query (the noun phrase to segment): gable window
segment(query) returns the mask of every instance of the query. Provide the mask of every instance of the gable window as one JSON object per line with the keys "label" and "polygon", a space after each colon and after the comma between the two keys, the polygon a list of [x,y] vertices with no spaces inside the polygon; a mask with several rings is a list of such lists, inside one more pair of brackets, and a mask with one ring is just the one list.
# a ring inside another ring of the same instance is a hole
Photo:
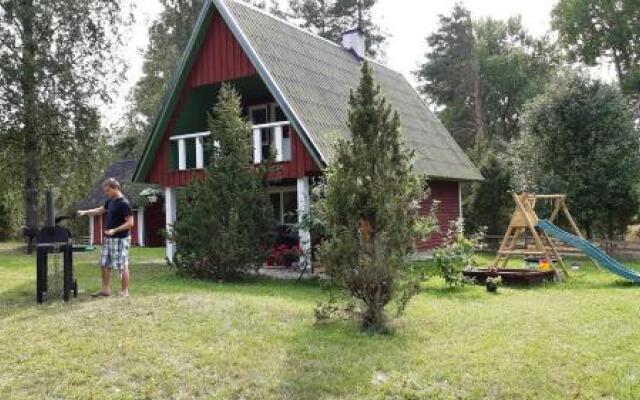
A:
{"label": "gable window", "polygon": [[290,125],[280,107],[275,103],[258,105],[249,107],[249,115],[254,131],[253,137],[254,147],[254,163],[258,164],[268,159],[273,153],[277,162],[291,161],[291,138]]}
{"label": "gable window", "polygon": [[169,167],[170,171],[182,171],[203,169],[207,163],[207,157],[204,144],[205,137],[210,136],[209,132],[196,133],[181,135],[177,135],[170,138],[169,147]]}

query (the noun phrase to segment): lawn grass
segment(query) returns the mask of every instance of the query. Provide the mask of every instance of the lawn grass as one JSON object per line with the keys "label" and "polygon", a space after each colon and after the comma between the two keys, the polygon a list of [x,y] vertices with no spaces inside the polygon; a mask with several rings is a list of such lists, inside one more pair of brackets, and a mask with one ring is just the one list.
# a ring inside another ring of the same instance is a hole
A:
{"label": "lawn grass", "polygon": [[595,271],[587,264],[567,282],[529,288],[500,288],[498,295],[490,295],[479,285],[456,290],[448,290],[439,278],[430,278],[408,308],[406,315],[394,323],[394,335],[372,337],[358,332],[349,320],[315,325],[313,307],[326,296],[317,284],[260,280],[237,284],[204,282],[178,278],[162,263],[162,249],[135,249],[132,253],[132,299],[92,299],[86,294],[98,288],[97,252],[77,255],[77,276],[84,293],[67,305],[56,301],[38,307],[34,303],[35,258],[21,254],[11,245],[0,245],[0,399],[441,399],[457,398],[548,399],[640,399],[640,289],[604,272]]}

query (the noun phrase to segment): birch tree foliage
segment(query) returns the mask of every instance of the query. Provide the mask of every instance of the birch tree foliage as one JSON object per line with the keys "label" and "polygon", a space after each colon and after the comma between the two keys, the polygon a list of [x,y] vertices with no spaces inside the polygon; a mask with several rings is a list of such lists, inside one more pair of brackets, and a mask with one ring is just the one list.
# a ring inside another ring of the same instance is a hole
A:
{"label": "birch tree foliage", "polygon": [[115,84],[123,71],[116,50],[121,41],[121,28],[129,18],[118,1],[97,0],[88,2],[83,0],[1,0],[0,5],[0,145],[3,150],[0,155],[5,157],[0,173],[15,190],[20,190],[24,203],[24,215],[27,226],[38,227],[39,195],[44,186],[62,187],[62,192],[76,187],[87,180],[86,172],[94,170],[100,139],[99,107],[110,102]]}

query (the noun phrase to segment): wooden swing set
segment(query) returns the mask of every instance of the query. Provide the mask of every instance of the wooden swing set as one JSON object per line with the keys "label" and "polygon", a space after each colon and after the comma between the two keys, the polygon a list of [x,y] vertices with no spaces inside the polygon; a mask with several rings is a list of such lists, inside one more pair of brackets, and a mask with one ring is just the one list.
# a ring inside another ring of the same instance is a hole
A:
{"label": "wooden swing set", "polygon": [[[548,220],[555,223],[562,211],[571,229],[576,236],[583,238],[581,233],[566,204],[566,195],[560,194],[539,195],[528,193],[512,193],[516,207],[491,268],[496,269],[505,268],[510,258],[515,255],[544,259],[550,262],[556,261],[567,278],[568,271],[560,253],[569,254],[574,254],[578,251],[574,248],[566,247],[550,238],[544,231],[536,229],[539,218],[535,210],[537,201],[551,201],[552,211]],[[527,233],[534,240],[531,246],[527,241]]]}

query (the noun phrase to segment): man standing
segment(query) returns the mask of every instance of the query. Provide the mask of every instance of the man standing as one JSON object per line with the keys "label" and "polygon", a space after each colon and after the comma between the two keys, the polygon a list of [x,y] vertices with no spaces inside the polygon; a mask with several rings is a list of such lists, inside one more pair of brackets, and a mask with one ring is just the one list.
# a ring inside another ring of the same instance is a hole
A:
{"label": "man standing", "polygon": [[129,203],[122,193],[120,183],[112,177],[103,181],[102,188],[107,198],[104,206],[89,210],[78,211],[78,216],[99,216],[106,213],[106,228],[100,261],[102,284],[102,289],[91,296],[96,297],[107,297],[111,295],[111,271],[114,269],[119,271],[121,279],[121,289],[120,296],[129,297],[129,264],[128,255],[130,244],[130,231],[134,225],[134,220]]}

